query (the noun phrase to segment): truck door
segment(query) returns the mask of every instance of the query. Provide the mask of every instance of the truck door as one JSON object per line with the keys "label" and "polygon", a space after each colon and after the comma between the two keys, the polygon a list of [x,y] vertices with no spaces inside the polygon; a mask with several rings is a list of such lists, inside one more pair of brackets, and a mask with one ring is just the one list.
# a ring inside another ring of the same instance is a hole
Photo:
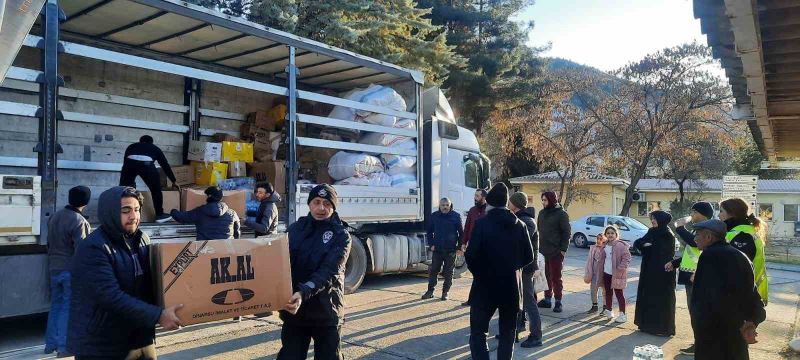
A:
{"label": "truck door", "polygon": [[474,195],[479,186],[480,172],[480,165],[469,156],[470,153],[459,149],[448,148],[447,155],[447,172],[441,177],[445,180],[447,188],[447,195],[453,203],[453,209],[462,215],[462,221],[466,221],[466,215],[469,210],[474,204]]}

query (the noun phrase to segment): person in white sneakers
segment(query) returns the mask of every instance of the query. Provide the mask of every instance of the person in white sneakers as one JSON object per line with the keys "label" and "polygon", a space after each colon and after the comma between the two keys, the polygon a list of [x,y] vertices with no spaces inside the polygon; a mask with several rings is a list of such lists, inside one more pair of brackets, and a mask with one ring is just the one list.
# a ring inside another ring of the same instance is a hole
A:
{"label": "person in white sneakers", "polygon": [[[604,297],[605,302],[603,315],[609,319],[621,323],[627,322],[625,310],[625,299],[623,290],[627,285],[627,273],[631,260],[631,255],[629,250],[629,246],[626,242],[619,239],[619,231],[615,225],[609,225],[604,230],[604,235],[606,239],[602,253]],[[612,292],[617,299],[619,311],[619,315],[615,318],[612,309]]]}

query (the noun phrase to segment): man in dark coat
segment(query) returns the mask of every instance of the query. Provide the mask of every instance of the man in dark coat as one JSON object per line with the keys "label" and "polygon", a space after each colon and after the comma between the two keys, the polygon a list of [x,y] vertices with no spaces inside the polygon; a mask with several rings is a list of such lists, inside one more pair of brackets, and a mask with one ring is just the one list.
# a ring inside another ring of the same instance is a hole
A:
{"label": "man in dark coat", "polygon": [[197,240],[205,240],[236,239],[240,238],[240,220],[236,212],[228,207],[222,200],[223,196],[223,191],[218,187],[214,186],[206,189],[205,193],[207,196],[207,204],[201,206],[189,211],[181,211],[173,209],[171,215],[174,220],[180,223],[195,224],[196,228]]}
{"label": "man in dark coat", "polygon": [[326,184],[321,184],[312,189],[308,198],[310,213],[291,225],[288,230],[292,282],[295,293],[280,315],[284,323],[281,334],[282,347],[277,356],[279,360],[305,359],[312,337],[314,341],[315,359],[342,359],[340,351],[341,327],[344,315],[344,282],[345,266],[351,247],[351,240],[345,224],[340,220],[336,211],[338,196],[334,188]]}
{"label": "man in dark coat", "polygon": [[497,352],[497,360],[512,359],[516,325],[521,302],[521,269],[533,261],[533,254],[526,225],[506,207],[508,200],[508,189],[503,183],[497,183],[487,195],[487,202],[490,207],[486,216],[476,222],[472,238],[465,255],[468,267],[473,275],[473,284],[469,295],[470,309],[470,347],[472,358],[478,360],[489,360],[489,355],[486,339],[490,320],[495,312],[499,310],[499,344]]}
{"label": "man in dark coat", "polygon": [[643,238],[636,240],[633,246],[642,254],[641,269],[637,291],[636,308],[634,323],[638,326],[640,330],[658,336],[670,336],[675,335],[675,299],[676,277],[674,271],[666,271],[664,265],[674,257],[675,251],[675,237],[668,225],[672,219],[672,215],[660,210],[651,212],[650,217],[652,226]]}
{"label": "man in dark coat", "polygon": [[452,210],[452,202],[447,198],[440,199],[439,210],[431,215],[427,231],[427,237],[432,253],[433,251],[432,262],[429,271],[429,283],[427,292],[422,297],[422,299],[431,299],[438,281],[438,275],[440,271],[443,273],[444,279],[441,300],[444,301],[448,299],[448,293],[451,288],[457,252],[461,247],[460,243],[463,232],[462,224],[460,215],[456,212]]}
{"label": "man in dark coat", "polygon": [[697,231],[695,239],[702,253],[695,274],[693,293],[689,307],[695,340],[695,360],[711,359],[742,360],[749,359],[748,344],[755,343],[756,327],[765,320],[766,315],[763,303],[755,285],[752,264],[746,256],[724,240],[728,228],[724,222],[717,220],[710,220],[693,225]]}
{"label": "man in dark coat", "polygon": [[526,314],[528,318],[530,334],[526,340],[521,343],[522,348],[531,348],[541,346],[542,342],[541,319],[536,300],[536,295],[534,287],[534,274],[538,267],[538,252],[539,244],[534,217],[535,209],[527,207],[527,194],[523,192],[516,192],[509,199],[509,209],[526,225],[533,254],[534,260],[523,268],[522,276],[523,313],[519,314],[521,320],[517,332],[524,328]]}
{"label": "man in dark coat", "polygon": [[47,239],[48,251],[48,264],[50,275],[50,285],[51,305],[47,323],[45,353],[47,354],[57,351],[59,357],[71,356],[66,349],[66,344],[71,293],[71,277],[69,269],[75,249],[91,232],[91,227],[83,212],[91,197],[91,190],[84,186],[77,186],[70,189],[68,195],[68,205],[58,211],[49,219]]}
{"label": "man in dark coat", "polygon": [[140,176],[150,191],[156,215],[156,222],[161,223],[167,222],[171,220],[170,216],[164,213],[163,208],[163,199],[160,175],[155,165],[157,161],[166,175],[173,184],[173,187],[178,188],[175,176],[161,149],[154,144],[154,140],[150,135],[145,135],[141,137],[139,142],[129,145],[124,154],[124,156],[119,186],[136,187],[135,177]]}
{"label": "man in dark coat", "polygon": [[[545,256],[545,272],[550,290],[545,291],[544,297],[537,305],[542,308],[548,308],[553,307],[553,311],[557,313],[562,312],[561,300],[563,295],[563,287],[562,274],[564,259],[569,246],[569,240],[571,236],[571,228],[569,216],[559,203],[556,193],[552,191],[543,192],[541,197],[543,208],[540,212],[537,222],[539,234],[540,252]],[[555,294],[555,307],[550,301]]]}
{"label": "man in dark coat", "polygon": [[276,232],[278,221],[278,211],[276,203],[281,202],[281,197],[274,190],[273,186],[268,182],[256,183],[254,196],[260,202],[259,207],[256,213],[250,213],[247,215],[255,217],[255,221],[249,220],[245,220],[245,225],[253,229],[257,236],[264,236],[273,234]]}
{"label": "man in dark coat", "polygon": [[[468,211],[464,227],[464,230],[461,241],[462,251],[466,251],[466,249],[470,240],[475,223],[479,219],[485,216],[486,212],[487,204],[486,200],[487,192],[485,189],[477,189],[474,195],[474,206]],[[469,306],[469,301],[462,303],[463,306]]]}
{"label": "man in dark coat", "polygon": [[174,312],[183,305],[177,305],[163,310],[154,304],[153,284],[149,265],[149,237],[139,229],[142,196],[135,189],[128,187],[114,187],[102,193],[99,198],[98,210],[101,226],[78,245],[72,264],[73,295],[71,301],[68,347],[78,360],[99,358],[110,359],[152,359],[156,357],[154,344],[156,323],[168,330],[178,329],[181,321]]}

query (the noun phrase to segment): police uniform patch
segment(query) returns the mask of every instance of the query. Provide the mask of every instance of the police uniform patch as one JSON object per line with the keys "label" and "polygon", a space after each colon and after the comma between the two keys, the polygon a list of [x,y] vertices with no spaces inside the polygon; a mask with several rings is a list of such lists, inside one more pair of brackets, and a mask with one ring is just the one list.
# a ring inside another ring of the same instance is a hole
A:
{"label": "police uniform patch", "polygon": [[321,197],[326,197],[327,195],[327,191],[325,189],[321,189],[320,191],[319,189],[318,195]]}
{"label": "police uniform patch", "polygon": [[333,232],[329,230],[324,233],[322,239],[324,244],[326,244],[331,240],[333,236]]}

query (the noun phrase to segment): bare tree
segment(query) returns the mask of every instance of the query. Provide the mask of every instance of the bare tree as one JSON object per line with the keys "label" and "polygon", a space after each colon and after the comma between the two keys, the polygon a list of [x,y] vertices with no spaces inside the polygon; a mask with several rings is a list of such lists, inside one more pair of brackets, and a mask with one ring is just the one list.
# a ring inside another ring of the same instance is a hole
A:
{"label": "bare tree", "polygon": [[613,147],[625,163],[626,171],[630,178],[630,184],[626,190],[626,197],[620,215],[628,215],[632,202],[632,196],[638,183],[645,175],[659,147],[673,135],[685,133],[698,123],[715,124],[720,120],[714,115],[726,105],[730,96],[729,89],[722,80],[710,71],[714,61],[709,48],[695,43],[660,50],[637,62],[632,63],[613,73],[618,79],[595,84],[606,89],[604,96],[590,97],[576,91],[581,105],[589,116],[599,123],[604,130],[602,135]]}

